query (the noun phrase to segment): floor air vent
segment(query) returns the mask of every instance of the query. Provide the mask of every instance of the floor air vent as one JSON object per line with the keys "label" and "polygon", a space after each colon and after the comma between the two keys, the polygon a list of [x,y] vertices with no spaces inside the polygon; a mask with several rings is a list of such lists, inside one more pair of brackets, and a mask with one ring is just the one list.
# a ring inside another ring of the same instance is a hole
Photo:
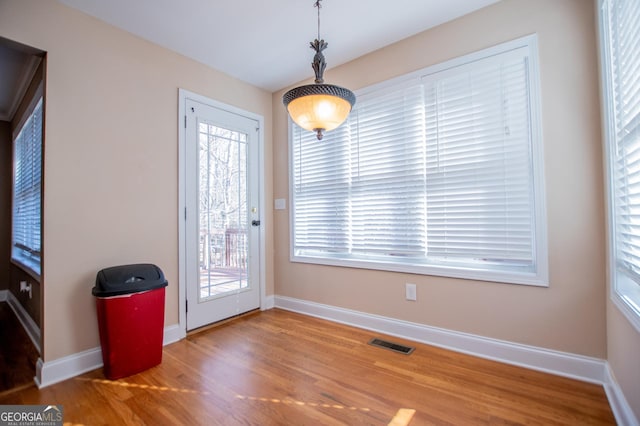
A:
{"label": "floor air vent", "polygon": [[396,352],[408,355],[413,352],[415,348],[395,343],[377,338],[373,338],[368,342],[370,345],[379,347],[390,350]]}

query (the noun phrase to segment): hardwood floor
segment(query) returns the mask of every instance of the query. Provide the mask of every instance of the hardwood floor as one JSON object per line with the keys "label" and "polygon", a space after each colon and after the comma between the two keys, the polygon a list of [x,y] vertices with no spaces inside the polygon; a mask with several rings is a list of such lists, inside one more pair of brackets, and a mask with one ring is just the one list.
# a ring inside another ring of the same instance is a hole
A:
{"label": "hardwood floor", "polygon": [[[490,361],[289,312],[275,309],[241,318],[190,336],[184,340],[164,348],[162,364],[137,375],[115,381],[106,381],[100,369],[41,390],[32,387],[0,398],[0,404],[63,404],[65,423],[79,425],[147,424],[152,425],[388,425],[484,425],[488,424],[599,425],[616,424],[602,387]],[[382,337],[417,348],[411,355],[402,355],[366,344],[373,337]]]}
{"label": "hardwood floor", "polygon": [[7,302],[0,302],[0,396],[16,389],[22,388],[33,383],[35,372],[35,367],[39,354],[11,308]]}

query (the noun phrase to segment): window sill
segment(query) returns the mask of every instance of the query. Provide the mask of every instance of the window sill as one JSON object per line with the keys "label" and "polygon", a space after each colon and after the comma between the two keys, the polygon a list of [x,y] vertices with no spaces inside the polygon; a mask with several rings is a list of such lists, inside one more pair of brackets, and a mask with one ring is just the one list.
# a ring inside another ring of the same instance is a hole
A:
{"label": "window sill", "polygon": [[22,270],[29,275],[36,281],[39,283],[41,282],[41,277],[40,270],[41,272],[41,267],[40,263],[32,259],[21,257],[22,256],[13,255],[11,259],[11,263]]}
{"label": "window sill", "polygon": [[614,303],[620,310],[639,333],[640,333],[640,286],[624,274],[620,272],[616,272],[615,280],[611,294],[611,298]]}
{"label": "window sill", "polygon": [[367,260],[350,260],[338,258],[323,257],[297,254],[290,257],[291,262],[316,264],[321,265],[376,270],[424,275],[493,282],[508,284],[524,285],[542,287],[548,287],[548,277],[543,267],[539,266],[540,270],[537,274],[533,272],[494,270],[482,269],[478,268],[431,264],[427,265],[393,263],[389,263]]}

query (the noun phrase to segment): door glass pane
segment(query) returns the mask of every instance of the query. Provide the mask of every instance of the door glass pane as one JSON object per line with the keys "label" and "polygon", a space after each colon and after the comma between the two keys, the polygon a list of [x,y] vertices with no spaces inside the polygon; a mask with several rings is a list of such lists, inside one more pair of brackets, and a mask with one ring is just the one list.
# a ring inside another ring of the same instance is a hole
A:
{"label": "door glass pane", "polygon": [[226,129],[206,123],[198,123],[199,151],[199,280],[200,286],[199,297],[201,301],[229,292],[235,292],[248,287],[248,270],[247,266],[248,254],[247,229],[248,220],[247,193],[247,134]]}

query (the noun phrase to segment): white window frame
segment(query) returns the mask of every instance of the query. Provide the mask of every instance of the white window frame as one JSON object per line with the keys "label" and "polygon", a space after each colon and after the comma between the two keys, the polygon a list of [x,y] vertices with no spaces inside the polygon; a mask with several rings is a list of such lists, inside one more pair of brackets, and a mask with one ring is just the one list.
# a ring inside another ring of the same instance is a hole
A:
{"label": "white window frame", "polygon": [[295,125],[289,118],[289,154],[290,186],[289,190],[291,203],[290,226],[290,261],[296,262],[400,272],[517,284],[547,287],[549,285],[548,270],[547,229],[544,182],[544,172],[538,59],[537,48],[537,35],[533,34],[432,66],[356,91],[358,98],[377,92],[382,92],[409,85],[430,75],[447,69],[518,49],[528,48],[531,127],[531,155],[535,205],[534,219],[535,223],[535,234],[533,240],[536,268],[535,272],[511,271],[500,271],[476,268],[470,265],[461,266],[439,265],[434,264],[424,265],[378,262],[325,257],[317,257],[297,254],[295,246],[295,219],[293,165],[293,130]]}
{"label": "white window frame", "polygon": [[[42,139],[44,136],[44,108],[43,87],[41,83],[38,87],[29,105],[14,132],[13,141],[13,152],[12,156],[13,160],[12,199],[12,222],[11,245],[11,262],[19,266],[36,280],[40,280],[42,271],[42,189],[43,175],[42,162],[43,154]],[[39,195],[40,213],[38,234],[40,235],[40,249],[38,253],[27,254],[25,249],[16,246],[15,237],[15,226],[14,222],[15,212],[16,169],[15,159],[16,141],[26,125],[33,119],[33,115],[38,104],[42,104],[40,115],[40,131],[41,135],[40,144],[40,164],[35,165],[40,168],[38,185],[39,189]]]}
{"label": "white window frame", "polygon": [[597,5],[599,40],[599,52],[601,72],[602,110],[605,166],[605,185],[608,214],[607,224],[608,228],[608,242],[607,253],[609,268],[608,267],[609,295],[611,300],[625,316],[638,332],[640,332],[640,285],[634,281],[618,267],[617,250],[615,201],[615,172],[616,150],[615,124],[616,120],[613,87],[613,77],[611,69],[611,55],[608,36],[608,28],[607,15],[605,10],[610,2],[615,0],[598,0]]}

